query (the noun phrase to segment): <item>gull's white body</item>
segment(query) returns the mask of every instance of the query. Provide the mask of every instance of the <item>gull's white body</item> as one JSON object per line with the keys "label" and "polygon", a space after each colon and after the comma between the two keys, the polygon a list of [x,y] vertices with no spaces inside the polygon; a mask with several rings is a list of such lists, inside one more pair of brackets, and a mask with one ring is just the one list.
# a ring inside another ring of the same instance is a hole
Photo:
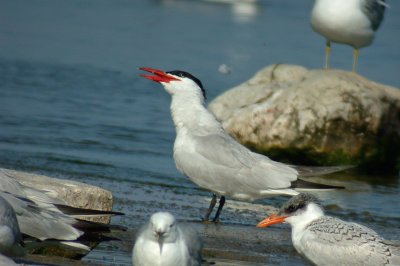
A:
{"label": "gull's white body", "polygon": [[134,265],[137,266],[153,265],[156,266],[171,266],[188,265],[189,260],[189,256],[186,244],[180,237],[173,243],[164,243],[161,254],[160,247],[158,242],[154,241],[150,241],[142,236],[137,239],[137,241],[135,245],[134,254],[141,254],[140,259],[138,255],[134,256]]}
{"label": "gull's white body", "polygon": [[[139,232],[133,249],[132,260],[134,266],[197,266],[201,264],[201,257],[200,253],[201,249],[201,241],[195,232],[191,228],[176,225],[175,220],[171,214],[159,212],[153,215],[148,223],[144,225]],[[161,242],[157,237],[157,231],[165,233],[164,234]]]}
{"label": "gull's white body", "polygon": [[295,248],[298,252],[316,265],[368,265],[372,266],[385,265],[400,265],[400,247],[387,244],[384,239],[371,229],[355,223],[346,222],[336,218],[325,216],[322,209],[314,203],[309,203],[304,213],[297,215],[290,216],[284,220],[292,226],[292,241]]}
{"label": "gull's white body", "polygon": [[382,18],[374,13],[369,15],[368,14],[369,10],[365,9],[365,5],[375,1],[377,5],[379,5],[377,0],[315,0],[315,3],[311,13],[311,25],[314,30],[323,36],[328,40],[338,43],[346,44],[356,48],[367,46],[374,40],[374,33],[379,26]]}

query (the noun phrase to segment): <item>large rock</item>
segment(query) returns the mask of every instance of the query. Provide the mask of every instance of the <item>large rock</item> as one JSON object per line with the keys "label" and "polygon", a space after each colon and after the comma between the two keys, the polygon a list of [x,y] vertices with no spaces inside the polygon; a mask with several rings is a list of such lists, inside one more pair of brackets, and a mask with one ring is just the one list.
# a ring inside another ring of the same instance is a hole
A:
{"label": "large rock", "polygon": [[224,129],[240,142],[262,153],[268,154],[276,159],[288,159],[295,163],[321,164],[325,165],[342,164],[356,164],[366,167],[386,166],[381,171],[393,171],[400,158],[400,90],[373,82],[357,74],[338,70],[308,70],[300,66],[284,65],[272,65],[262,70],[246,82],[225,92],[210,103],[209,108],[223,124]]}

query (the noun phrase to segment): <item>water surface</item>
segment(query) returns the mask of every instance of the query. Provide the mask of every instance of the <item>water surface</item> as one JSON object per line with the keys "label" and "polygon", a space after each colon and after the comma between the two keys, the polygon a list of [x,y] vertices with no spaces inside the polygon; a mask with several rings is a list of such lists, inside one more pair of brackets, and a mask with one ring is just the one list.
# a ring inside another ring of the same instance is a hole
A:
{"label": "water surface", "polygon": [[[130,227],[122,242],[102,244],[84,260],[90,264],[115,265],[129,265],[133,234],[152,212],[168,209],[179,218],[194,225],[205,238],[207,256],[221,263],[243,265],[306,265],[290,245],[289,226],[284,225],[262,230],[254,228],[255,224],[267,214],[284,202],[284,197],[261,200],[252,204],[228,200],[220,226],[198,224],[208,205],[210,193],[201,189],[177,172],[172,157],[172,148],[175,132],[169,113],[170,98],[160,86],[138,77],[138,67],[147,66],[169,70],[178,69],[189,71],[201,79],[207,90],[209,101],[225,90],[249,78],[262,67],[274,63],[300,64],[309,68],[320,68],[323,63],[323,39],[310,29],[308,19],[309,11],[312,1],[233,1],[235,5],[212,1],[78,0],[33,0],[0,1],[0,166],[20,170],[80,181],[100,186],[112,191],[115,197],[115,209],[126,213],[125,217],[116,218],[112,221]],[[330,214],[349,220],[364,223],[388,238],[400,239],[399,178],[384,176],[360,176],[350,172],[313,180],[346,186],[347,190],[320,194]],[[392,0],[386,17],[373,45],[361,50],[358,72],[370,79],[396,87],[400,87],[399,18],[400,3]],[[352,61],[352,48],[334,44],[332,54],[332,66],[350,70]],[[221,64],[226,64],[233,69],[229,75],[222,75],[217,70]]]}

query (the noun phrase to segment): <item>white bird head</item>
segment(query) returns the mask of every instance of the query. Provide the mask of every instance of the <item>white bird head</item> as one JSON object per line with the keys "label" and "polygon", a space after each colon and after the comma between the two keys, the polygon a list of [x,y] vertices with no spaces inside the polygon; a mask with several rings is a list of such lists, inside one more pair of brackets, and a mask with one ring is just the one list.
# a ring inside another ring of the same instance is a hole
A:
{"label": "white bird head", "polygon": [[189,73],[184,71],[178,70],[171,71],[165,72],[160,70],[149,68],[144,68],[140,68],[140,69],[155,75],[140,75],[145,78],[159,83],[164,86],[166,91],[173,96],[176,95],[185,95],[189,97],[199,97],[203,102],[206,97],[204,88],[201,81]]}
{"label": "white bird head", "polygon": [[266,227],[271,225],[280,223],[287,222],[294,226],[307,224],[313,220],[322,216],[323,216],[323,209],[320,204],[318,199],[314,196],[310,194],[305,193],[301,193],[293,197],[282,206],[277,214],[273,214],[267,217],[259,223],[258,223],[257,227]]}
{"label": "white bird head", "polygon": [[167,212],[159,212],[155,213],[151,216],[149,224],[152,236],[154,237],[154,239],[160,243],[173,242],[177,239],[178,234],[178,230],[176,225],[176,221],[173,215]]}

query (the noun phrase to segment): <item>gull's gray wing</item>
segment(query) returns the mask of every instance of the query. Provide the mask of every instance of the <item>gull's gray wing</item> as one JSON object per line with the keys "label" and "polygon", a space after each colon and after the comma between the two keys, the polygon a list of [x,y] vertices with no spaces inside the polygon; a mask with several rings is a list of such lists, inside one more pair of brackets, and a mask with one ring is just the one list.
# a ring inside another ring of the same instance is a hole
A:
{"label": "gull's gray wing", "polygon": [[194,229],[190,226],[186,224],[179,224],[179,229],[187,246],[189,253],[190,258],[190,262],[189,266],[200,266],[202,261],[201,251],[203,246],[203,245],[202,241],[196,230]]}
{"label": "gull's gray wing", "polygon": [[385,5],[379,2],[386,2],[383,0],[364,0],[363,3],[362,11],[363,11],[365,15],[369,18],[372,27],[375,32],[379,27],[384,17]]}
{"label": "gull's gray wing", "polygon": [[9,228],[13,234],[16,239],[16,243],[17,242],[21,241],[21,235],[20,230],[18,224],[17,218],[13,209],[11,205],[0,195],[0,226],[5,226]]}
{"label": "gull's gray wing", "polygon": [[66,204],[60,200],[55,198],[48,195],[49,191],[41,190],[29,187],[22,184],[16,179],[14,175],[14,171],[12,171],[5,169],[0,169],[0,191],[4,191],[14,195],[14,196],[21,197],[29,199],[33,201],[41,207],[46,208],[53,211],[60,212],[53,204]]}
{"label": "gull's gray wing", "polygon": [[317,265],[385,265],[389,264],[391,259],[393,259],[395,254],[388,245],[384,244],[383,239],[373,230],[358,224],[345,222],[339,219],[325,216],[312,222],[305,230],[300,240],[298,245],[294,245],[298,251]]}
{"label": "gull's gray wing", "polygon": [[78,221],[67,215],[42,208],[37,205],[32,201],[26,198],[18,197],[6,192],[0,191],[0,196],[4,198],[12,207],[17,217],[19,226],[22,233],[43,240],[48,239],[71,240],[75,240],[84,233],[83,232],[74,228],[73,225]]}
{"label": "gull's gray wing", "polygon": [[223,186],[232,186],[232,190],[236,190],[238,185],[245,191],[248,190],[285,189],[291,187],[291,182],[297,180],[297,172],[296,170],[281,163],[273,161],[262,155],[253,152],[238,143],[229,136],[224,134],[212,134],[204,136],[192,136],[191,143],[183,148],[174,150],[174,157],[178,168],[185,174],[192,178],[202,174],[204,178],[214,177],[213,183],[218,183],[218,178],[224,183]]}

